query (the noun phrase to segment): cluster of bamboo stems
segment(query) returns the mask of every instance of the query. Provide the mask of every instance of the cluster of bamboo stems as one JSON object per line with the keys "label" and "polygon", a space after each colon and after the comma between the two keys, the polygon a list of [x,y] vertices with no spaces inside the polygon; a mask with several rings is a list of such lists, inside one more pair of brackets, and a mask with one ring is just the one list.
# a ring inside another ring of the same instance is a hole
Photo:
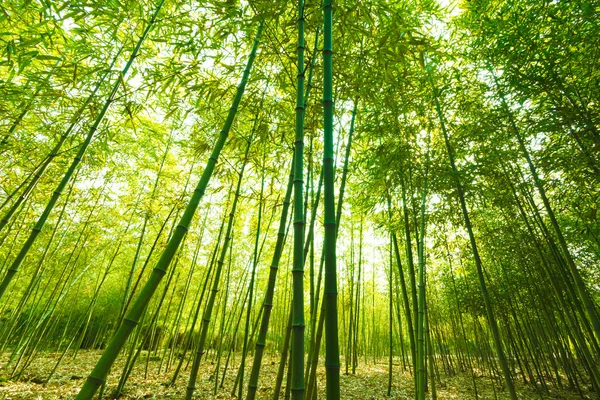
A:
{"label": "cluster of bamboo stems", "polygon": [[[81,327],[59,350],[60,355],[45,381],[50,380],[70,349],[100,346],[99,340],[115,330],[76,398],[89,399],[105,387],[107,377],[120,353],[128,353],[115,395],[121,393],[143,350],[147,350],[146,372],[152,352],[159,357],[157,342],[163,337],[170,338],[169,351],[161,352],[159,370],[175,367],[168,385],[174,385],[182,369],[190,368],[185,399],[193,398],[201,362],[206,359],[210,337],[221,337],[215,351],[214,393],[222,386],[237,343],[241,340],[241,358],[232,394],[238,398],[256,399],[271,319],[277,278],[290,224],[292,228],[292,275],[290,307],[276,326],[282,350],[273,398],[279,398],[288,364],[286,396],[296,400],[317,398],[317,368],[324,334],[325,342],[326,399],[340,399],[340,346],[345,356],[345,374],[356,373],[360,355],[388,354],[389,373],[387,394],[391,396],[394,358],[400,348],[402,367],[413,372],[416,399],[423,400],[429,390],[435,399],[440,363],[448,374],[469,370],[477,398],[476,370],[490,370],[489,375],[501,375],[512,400],[517,399],[515,362],[523,380],[546,386],[547,379],[561,383],[564,374],[571,385],[579,387],[580,371],[574,361],[577,357],[596,392],[600,391],[598,364],[600,325],[598,310],[576,264],[524,138],[497,81],[495,85],[504,113],[533,181],[536,193],[524,189],[510,177],[524,176],[518,165],[501,165],[522,220],[544,266],[538,273],[548,281],[562,311],[533,310],[547,321],[561,320],[569,329],[559,333],[526,323],[509,300],[510,312],[500,317],[490,292],[453,144],[431,66],[422,59],[435,112],[443,139],[483,301],[485,325],[476,317],[470,318],[476,345],[468,338],[451,254],[446,236],[444,240],[455,303],[447,330],[428,308],[426,238],[431,133],[427,134],[425,165],[420,193],[404,181],[411,171],[400,171],[402,215],[397,215],[392,189],[386,193],[388,221],[399,219],[404,226],[402,241],[394,228],[389,229],[388,314],[387,350],[381,347],[382,334],[372,325],[370,341],[365,336],[367,300],[363,266],[363,225],[360,221],[357,261],[352,237],[349,283],[342,288],[350,302],[342,302],[342,331],[338,314],[339,280],[336,249],[359,101],[354,99],[337,194],[335,184],[333,45],[333,11],[331,0],[323,1],[323,26],[317,30],[309,64],[305,62],[305,4],[297,1],[297,34],[295,136],[288,177],[263,301],[257,301],[256,274],[266,237],[260,227],[277,219],[275,207],[269,216],[264,197],[266,182],[266,139],[262,139],[262,159],[256,233],[248,272],[234,286],[248,288],[235,296],[233,312],[228,312],[226,299],[231,298],[234,228],[251,147],[257,143],[262,104],[257,109],[236,180],[231,187],[215,246],[198,289],[192,294],[190,283],[197,265],[208,216],[206,209],[195,245],[186,241],[192,222],[206,192],[237,115],[268,20],[260,22],[247,63],[228,112],[205,167],[186,207],[172,206],[141,268],[142,248],[150,218],[146,213],[119,309],[117,326],[102,325],[102,331],[89,333],[96,302],[132,222],[133,212],[121,237],[115,239],[104,272],[98,276],[93,297],[80,321],[68,322]],[[59,231],[56,223],[24,293],[10,315],[30,319],[25,322],[15,319],[0,330],[1,351],[8,350],[9,339],[18,329],[20,336],[7,361],[12,377],[20,377],[38,353],[40,341],[52,332],[63,340],[68,328],[55,325],[53,316],[70,290],[79,290],[79,279],[96,260],[92,259],[77,275],[75,266],[84,249],[95,212],[107,198],[101,189],[94,199],[66,264],[40,318],[27,317],[25,310],[29,300],[42,301],[37,296],[46,267],[59,248],[51,243]],[[6,268],[0,286],[0,299],[10,294],[10,286],[62,195],[67,197],[57,216],[61,222],[83,158],[131,66],[157,21],[165,0],[160,0],[72,161],[15,259]],[[0,230],[9,230],[55,157],[76,129],[88,104],[97,97],[125,47],[121,47],[49,154],[4,202]],[[305,164],[305,120],[321,33],[323,38],[322,55],[323,95],[323,160],[317,187],[313,184],[315,167]],[[183,247],[194,246],[194,255],[179,303],[173,291],[182,271],[176,269]],[[321,195],[323,191],[323,248],[316,271],[314,234]],[[168,241],[145,282],[141,279],[162,233],[167,232]],[[149,197],[155,198],[172,139],[170,135]],[[309,322],[305,317],[305,264],[310,264]],[[177,320],[165,333],[157,323],[163,309]],[[32,105],[26,105],[0,144],[4,145]],[[409,201],[420,195],[419,214],[410,216]],[[553,356],[537,357],[530,348],[534,344]],[[185,301],[191,298],[194,305],[186,319],[183,315]],[[248,378],[245,373],[252,347],[254,352]],[[539,209],[544,211],[550,222],[548,227]],[[186,335],[178,336],[184,320]],[[451,340],[455,348],[452,355],[447,348]],[[406,258],[408,280],[401,261]],[[509,317],[518,332],[510,330]],[[220,364],[227,349],[223,372]],[[191,166],[186,189],[195,166]],[[155,308],[148,307],[156,295]],[[253,316],[253,305],[261,309]],[[236,336],[243,324],[241,339]],[[216,314],[221,321],[211,323]],[[536,340],[538,334],[549,340]],[[551,259],[544,246],[551,248]],[[416,264],[412,247],[417,249]],[[7,245],[3,235],[0,244]],[[445,337],[451,331],[452,340]]]}

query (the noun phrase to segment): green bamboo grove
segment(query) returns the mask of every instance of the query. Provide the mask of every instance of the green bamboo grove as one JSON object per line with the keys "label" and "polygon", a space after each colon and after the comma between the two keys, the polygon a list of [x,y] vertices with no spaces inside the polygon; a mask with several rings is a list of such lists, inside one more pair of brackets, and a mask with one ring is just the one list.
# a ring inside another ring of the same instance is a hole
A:
{"label": "green bamboo grove", "polygon": [[470,1],[348,2],[325,0],[222,2],[135,1],[7,1],[0,4],[0,398],[136,399],[141,398],[317,400],[396,398],[433,399],[597,399],[600,392],[600,87],[597,38],[600,34],[600,6],[594,2],[474,0]]}

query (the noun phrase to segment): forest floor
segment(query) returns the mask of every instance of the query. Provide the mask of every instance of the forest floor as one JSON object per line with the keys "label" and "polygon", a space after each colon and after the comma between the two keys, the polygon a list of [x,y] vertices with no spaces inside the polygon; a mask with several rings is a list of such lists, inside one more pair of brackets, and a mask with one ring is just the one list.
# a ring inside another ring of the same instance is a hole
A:
{"label": "forest floor", "polygon": [[[38,400],[73,399],[100,355],[99,351],[82,351],[75,358],[65,357],[50,381],[44,384],[59,355],[47,353],[36,358],[22,376],[17,379],[7,379],[8,371],[4,366],[9,354],[3,354],[0,360],[0,399],[11,400],[33,399]],[[388,373],[388,366],[385,360],[375,363],[371,359],[366,365],[362,359],[354,375],[345,375],[344,365],[341,372],[341,387],[342,399],[413,399],[412,376],[399,365],[394,365],[393,383],[391,396],[387,397]],[[176,362],[172,362],[169,372],[164,372],[164,362],[161,372],[157,374],[162,358],[155,356],[147,357],[147,353],[143,352],[119,399],[180,399],[184,398],[189,370],[183,370],[174,386],[163,385],[172,377]],[[202,363],[194,399],[235,399],[231,394],[236,373],[231,369],[231,365],[239,365],[239,354],[231,364],[225,379],[225,389],[220,389],[214,396],[214,362]],[[437,383],[437,399],[475,399],[470,373],[462,373],[451,377],[443,376]],[[279,362],[278,358],[266,355],[261,372],[257,399],[271,399]],[[584,398],[578,392],[553,390],[541,393],[537,392],[530,386],[518,386],[519,399],[594,399],[592,392]],[[489,377],[477,377],[479,399],[509,400],[508,393],[499,386],[502,382],[495,382],[495,389]],[[104,399],[111,399],[124,364],[124,357],[120,357],[109,377],[109,384],[104,394]],[[318,373],[320,383],[325,381],[325,373],[322,361]],[[319,398],[324,398],[324,385],[319,386]],[[246,374],[246,383],[250,373],[251,359]],[[148,360],[148,374],[145,378],[146,360]],[[285,391],[283,386],[282,397]]]}

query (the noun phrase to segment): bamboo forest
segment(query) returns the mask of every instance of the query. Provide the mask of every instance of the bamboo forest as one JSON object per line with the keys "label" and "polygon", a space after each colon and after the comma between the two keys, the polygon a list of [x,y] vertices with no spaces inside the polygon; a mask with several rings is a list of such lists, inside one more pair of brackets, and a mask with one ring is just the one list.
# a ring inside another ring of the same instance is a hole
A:
{"label": "bamboo forest", "polygon": [[599,399],[600,390],[600,2],[596,0],[205,0],[3,0],[0,4],[0,399],[270,399],[312,400],[366,399]]}

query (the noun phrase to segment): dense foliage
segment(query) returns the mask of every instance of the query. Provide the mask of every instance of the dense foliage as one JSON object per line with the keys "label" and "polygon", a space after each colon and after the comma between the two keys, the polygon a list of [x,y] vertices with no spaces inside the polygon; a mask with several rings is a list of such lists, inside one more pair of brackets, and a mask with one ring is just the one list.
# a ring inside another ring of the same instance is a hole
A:
{"label": "dense foliage", "polygon": [[[486,375],[497,390],[516,399],[515,383],[548,393],[558,387],[594,399],[600,391],[600,224],[600,67],[600,5],[593,1],[536,0],[524,1],[471,0],[453,4],[433,0],[357,2],[333,2],[332,24],[326,23],[330,2],[208,1],[8,1],[0,4],[0,340],[2,376],[19,380],[39,353],[57,353],[48,380],[67,354],[76,356],[80,349],[104,349],[120,326],[128,326],[119,357],[127,359],[121,382],[107,382],[120,393],[141,351],[156,351],[175,385],[183,385],[193,365],[188,393],[191,397],[199,363],[214,360],[217,377],[230,351],[281,353],[280,386],[286,363],[292,363],[291,391],[294,398],[314,398],[318,353],[326,358],[328,399],[338,398],[334,382],[340,371],[349,373],[372,358],[389,357],[391,387],[394,360],[414,373],[416,399],[434,393],[439,376],[469,373],[474,391]],[[260,364],[243,361],[252,373],[240,374],[239,394],[257,392]],[[155,279],[155,294],[142,289]]]}

